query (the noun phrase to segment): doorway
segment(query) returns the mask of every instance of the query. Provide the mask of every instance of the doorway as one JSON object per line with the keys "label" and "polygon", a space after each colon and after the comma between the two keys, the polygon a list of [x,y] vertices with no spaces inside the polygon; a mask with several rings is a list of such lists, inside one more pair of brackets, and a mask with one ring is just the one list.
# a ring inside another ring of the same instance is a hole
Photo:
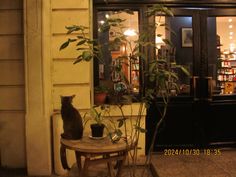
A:
{"label": "doorway", "polygon": [[[175,47],[175,60],[177,64],[183,65],[191,72],[191,77],[187,78],[180,75],[180,90],[175,96],[171,98],[165,120],[160,129],[155,144],[154,151],[160,150],[167,147],[177,148],[218,146],[235,145],[236,139],[236,132],[233,123],[233,119],[234,109],[236,105],[235,77],[234,70],[235,66],[233,32],[233,20],[236,15],[236,11],[232,9],[211,9],[203,8],[185,9],[177,8],[173,10],[175,17],[165,18],[166,22],[174,33],[165,33]],[[159,117],[159,112],[152,106],[147,113],[146,128],[148,131],[146,138],[146,145],[148,150],[154,128]],[[224,48],[222,42],[218,40],[224,37],[226,33],[229,40],[224,41],[231,41],[229,44],[225,42]],[[225,31],[229,28],[229,32]]]}

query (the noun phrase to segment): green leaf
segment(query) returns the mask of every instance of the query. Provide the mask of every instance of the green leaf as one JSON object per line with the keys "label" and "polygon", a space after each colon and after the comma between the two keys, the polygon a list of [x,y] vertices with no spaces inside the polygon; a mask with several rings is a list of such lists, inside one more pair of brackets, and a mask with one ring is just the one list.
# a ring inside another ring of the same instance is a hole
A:
{"label": "green leaf", "polygon": [[189,71],[184,67],[180,65],[176,65],[177,68],[180,68],[188,77],[190,75]]}
{"label": "green leaf", "polygon": [[119,124],[118,122],[118,126],[119,128],[123,126],[124,122],[123,120],[118,120]]}
{"label": "green leaf", "polygon": [[137,130],[142,133],[146,133],[146,129],[145,129],[141,127],[136,125],[135,128]]}
{"label": "green leaf", "polygon": [[60,47],[60,51],[61,50],[65,48],[69,45],[70,41],[69,43],[69,38],[68,41],[64,42]]}
{"label": "green leaf", "polygon": [[76,44],[78,46],[83,44],[87,41],[85,39],[80,41]]}
{"label": "green leaf", "polygon": [[170,76],[176,79],[178,79],[178,77],[177,73],[171,72],[170,74],[172,75]]}
{"label": "green leaf", "polygon": [[173,12],[169,9],[167,7],[163,7],[162,10],[165,14],[170,16],[174,16]]}
{"label": "green leaf", "polygon": [[170,28],[167,26],[165,26],[165,28],[166,30],[171,32],[171,34],[174,34],[172,35],[177,36],[175,31]]}
{"label": "green leaf", "polygon": [[68,34],[70,34],[75,31],[83,30],[84,28],[81,27],[83,26],[72,25],[74,26],[68,26],[64,27],[68,30],[67,33]]}
{"label": "green leaf", "polygon": [[173,44],[170,40],[166,39],[161,39],[163,40],[165,44],[172,46],[173,46]]}
{"label": "green leaf", "polygon": [[89,48],[82,48],[80,47],[75,50],[85,50]]}
{"label": "green leaf", "polygon": [[74,42],[78,40],[76,39],[70,39],[69,37],[69,42]]}
{"label": "green leaf", "polygon": [[122,132],[120,129],[116,129],[116,131],[115,131],[118,136],[122,136],[123,133]]}
{"label": "green leaf", "polygon": [[74,62],[73,64],[74,64],[78,63],[82,61],[82,56],[81,58],[77,58]]}
{"label": "green leaf", "polygon": [[82,56],[83,60],[88,61],[90,61],[92,58],[93,57],[90,51],[83,51]]}
{"label": "green leaf", "polygon": [[84,36],[78,35],[77,38],[80,39],[84,39]]}

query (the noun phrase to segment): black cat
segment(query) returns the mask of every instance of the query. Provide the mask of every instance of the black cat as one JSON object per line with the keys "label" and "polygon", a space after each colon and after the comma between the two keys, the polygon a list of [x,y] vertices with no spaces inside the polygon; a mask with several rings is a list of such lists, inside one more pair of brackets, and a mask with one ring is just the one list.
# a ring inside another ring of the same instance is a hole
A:
{"label": "black cat", "polygon": [[77,109],[74,108],[72,104],[72,101],[75,96],[76,95],[71,95],[73,96],[61,96],[61,114],[63,122],[63,128],[64,132],[61,135],[62,138],[69,139],[73,139],[73,140],[77,139],[81,139],[83,135],[83,127],[82,118],[80,114]]}

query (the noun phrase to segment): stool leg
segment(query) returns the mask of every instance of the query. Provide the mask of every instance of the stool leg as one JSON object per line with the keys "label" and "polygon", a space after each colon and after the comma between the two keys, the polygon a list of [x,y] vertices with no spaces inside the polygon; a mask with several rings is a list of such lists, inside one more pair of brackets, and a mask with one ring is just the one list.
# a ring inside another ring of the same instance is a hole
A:
{"label": "stool leg", "polygon": [[126,151],[123,155],[122,161],[121,159],[117,165],[117,170],[116,177],[120,177],[121,175],[122,170],[126,159],[127,154]]}
{"label": "stool leg", "polygon": [[86,157],[85,158],[84,165],[83,166],[81,174],[81,177],[86,177],[88,172],[88,168],[90,160],[90,158]]}
{"label": "stool leg", "polygon": [[79,152],[75,151],[76,159],[77,165],[79,172],[79,177],[81,177],[82,168],[81,161],[81,154]]}
{"label": "stool leg", "polygon": [[112,162],[110,161],[107,162],[108,172],[110,174],[107,174],[111,177],[115,177],[114,170],[113,169]]}

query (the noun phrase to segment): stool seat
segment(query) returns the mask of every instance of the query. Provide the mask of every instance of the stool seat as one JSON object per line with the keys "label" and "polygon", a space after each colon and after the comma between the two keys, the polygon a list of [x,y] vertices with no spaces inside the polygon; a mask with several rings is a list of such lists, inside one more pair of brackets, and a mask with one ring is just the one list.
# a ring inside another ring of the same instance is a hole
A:
{"label": "stool seat", "polygon": [[[129,138],[127,142],[122,139],[116,143],[112,143],[108,136],[101,139],[94,139],[90,137],[85,135],[82,139],[78,140],[69,140],[61,138],[61,157],[66,157],[66,154],[63,154],[63,152],[66,152],[65,149],[75,150],[76,159],[80,177],[86,177],[88,172],[88,167],[94,165],[102,163],[107,163],[108,171],[108,175],[111,177],[120,177],[123,166],[129,150],[133,148],[135,146],[131,143],[133,142]],[[82,168],[81,159],[81,155],[85,158],[83,167]],[[114,166],[113,168],[112,162],[116,162],[116,175],[115,173]],[[66,162],[63,161],[63,158],[61,158],[63,167],[65,166]]]}

